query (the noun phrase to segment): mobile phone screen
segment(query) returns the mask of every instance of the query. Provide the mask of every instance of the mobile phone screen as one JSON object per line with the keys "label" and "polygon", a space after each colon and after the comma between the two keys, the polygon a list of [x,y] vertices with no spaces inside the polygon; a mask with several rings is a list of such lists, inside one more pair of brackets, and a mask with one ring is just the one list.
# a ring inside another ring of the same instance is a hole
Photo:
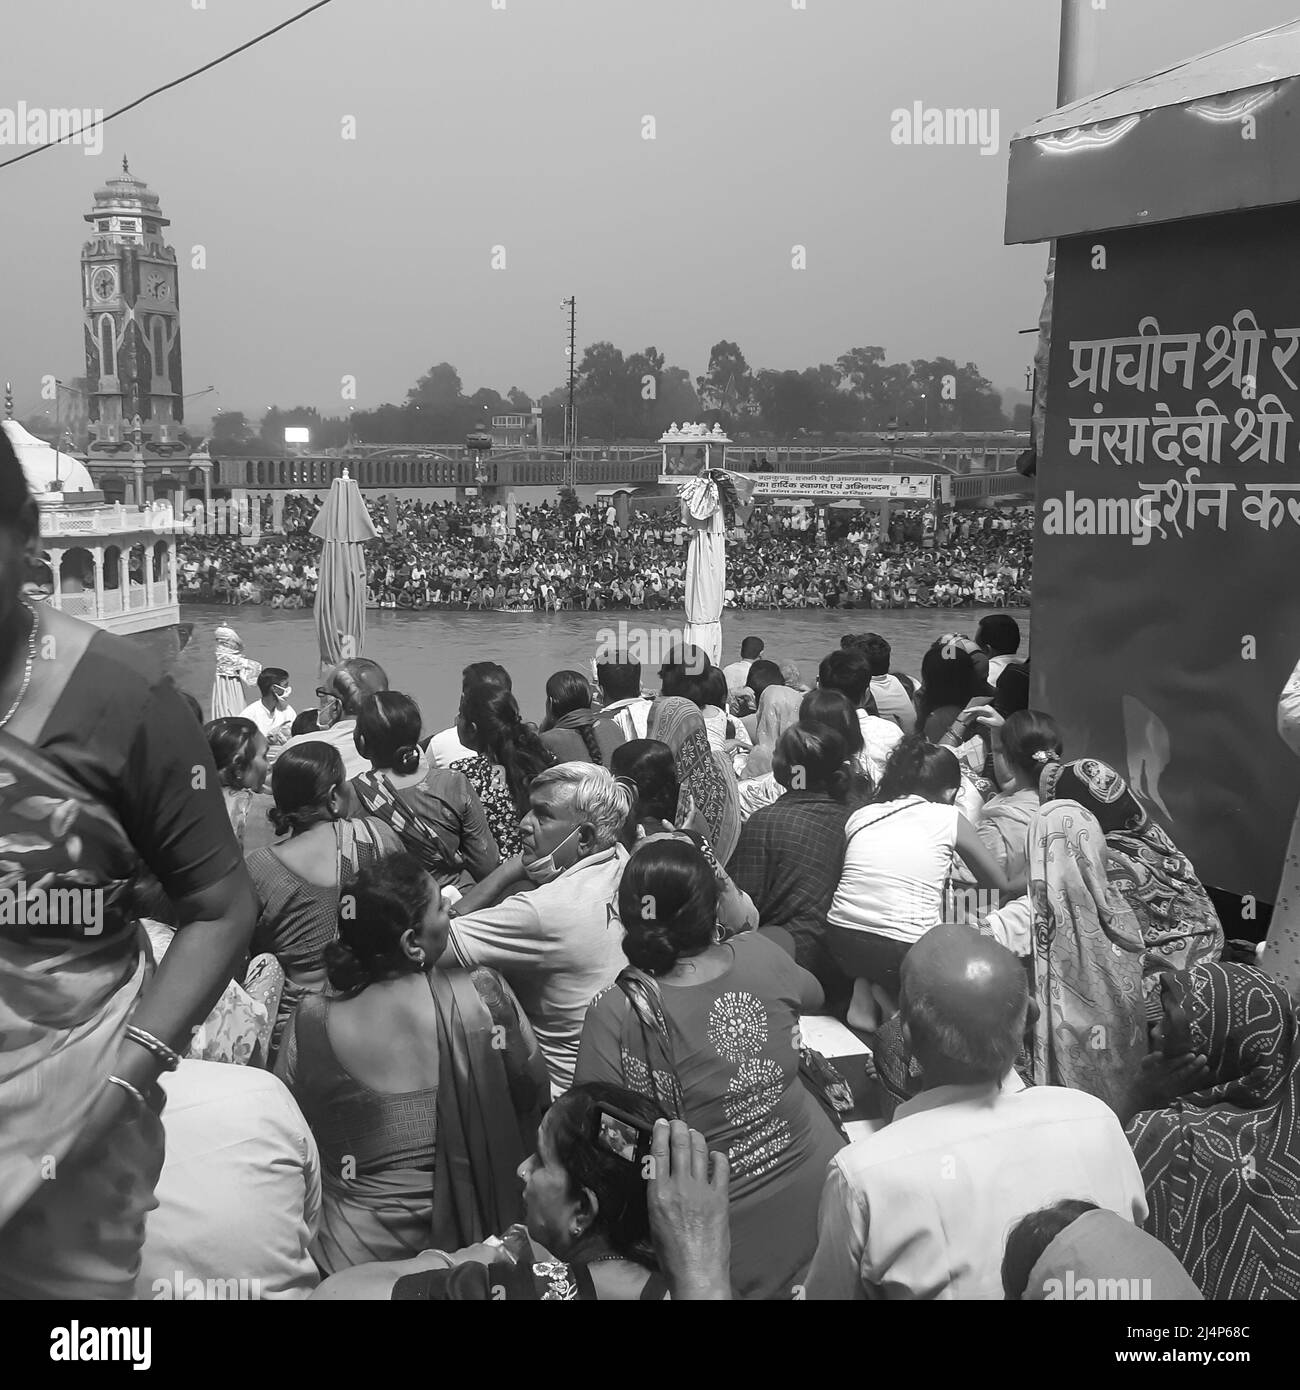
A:
{"label": "mobile phone screen", "polygon": [[649,1131],[627,1118],[603,1109],[599,1113],[599,1142],[613,1153],[631,1163],[637,1163],[649,1149],[651,1136]]}

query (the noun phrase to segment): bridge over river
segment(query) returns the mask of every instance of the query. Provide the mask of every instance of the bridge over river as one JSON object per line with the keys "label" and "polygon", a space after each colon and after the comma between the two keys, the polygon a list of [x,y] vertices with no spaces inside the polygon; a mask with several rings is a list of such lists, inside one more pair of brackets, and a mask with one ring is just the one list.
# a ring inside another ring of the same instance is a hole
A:
{"label": "bridge over river", "polygon": [[[562,447],[470,449],[467,445],[420,445],[358,446],[345,455],[283,455],[213,460],[212,491],[324,490],[345,467],[363,489],[487,490],[562,486],[567,480],[580,487],[638,490],[657,486],[662,470],[662,453],[657,443],[576,447],[570,461]],[[1032,486],[1014,469],[1017,458],[1030,444],[1028,433],[892,432],[858,436],[853,443],[830,446],[731,444],[725,466],[744,473],[908,474],[937,473],[951,480],[943,489],[952,502],[1032,493]]]}

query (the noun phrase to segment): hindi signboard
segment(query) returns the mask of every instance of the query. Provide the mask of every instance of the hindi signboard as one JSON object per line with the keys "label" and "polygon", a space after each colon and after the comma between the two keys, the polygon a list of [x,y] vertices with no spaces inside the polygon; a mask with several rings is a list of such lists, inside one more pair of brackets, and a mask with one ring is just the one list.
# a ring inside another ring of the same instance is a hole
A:
{"label": "hindi signboard", "polygon": [[1034,706],[1050,711],[1064,726],[1067,757],[1103,758],[1119,771],[1192,860],[1202,881],[1267,902],[1274,897],[1300,785],[1300,769],[1274,731],[1278,693],[1300,654],[1300,588],[1293,582],[1300,543],[1300,273],[1295,254],[1300,208],[1295,205],[1065,239],[1058,246],[1046,433],[1037,479],[1033,631]]}
{"label": "hindi signboard", "polygon": [[[747,473],[739,475],[754,483],[754,498],[787,497],[930,501],[936,497],[936,483],[940,475],[932,474],[897,475],[891,474],[834,474]],[[682,483],[680,476],[666,475],[660,477],[660,483]]]}

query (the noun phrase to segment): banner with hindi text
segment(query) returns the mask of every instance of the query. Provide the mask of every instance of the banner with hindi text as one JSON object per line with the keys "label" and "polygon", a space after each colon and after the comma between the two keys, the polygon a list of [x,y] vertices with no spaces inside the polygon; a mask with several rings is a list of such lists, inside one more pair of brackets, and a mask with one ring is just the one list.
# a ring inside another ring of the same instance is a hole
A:
{"label": "banner with hindi text", "polygon": [[1047,424],[1038,470],[1033,613],[1033,705],[1051,712],[1065,727],[1067,757],[1094,756],[1114,764],[1212,885],[1272,902],[1300,789],[1300,767],[1274,729],[1277,695],[1300,654],[1300,262],[1300,206],[1288,206],[1067,239],[1058,243]]}

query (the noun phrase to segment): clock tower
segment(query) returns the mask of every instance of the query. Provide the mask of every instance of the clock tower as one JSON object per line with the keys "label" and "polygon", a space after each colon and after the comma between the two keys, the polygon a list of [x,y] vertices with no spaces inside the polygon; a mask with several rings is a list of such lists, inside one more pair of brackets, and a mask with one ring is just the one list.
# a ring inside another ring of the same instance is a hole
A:
{"label": "clock tower", "polygon": [[82,290],[92,459],[133,454],[136,466],[188,452],[180,436],[183,406],[176,252],[163,242],[163,229],[171,224],[161,214],[158,196],[130,172],[124,157],[123,172],[94,193],[94,210],[84,215],[92,232],[82,251]]}

